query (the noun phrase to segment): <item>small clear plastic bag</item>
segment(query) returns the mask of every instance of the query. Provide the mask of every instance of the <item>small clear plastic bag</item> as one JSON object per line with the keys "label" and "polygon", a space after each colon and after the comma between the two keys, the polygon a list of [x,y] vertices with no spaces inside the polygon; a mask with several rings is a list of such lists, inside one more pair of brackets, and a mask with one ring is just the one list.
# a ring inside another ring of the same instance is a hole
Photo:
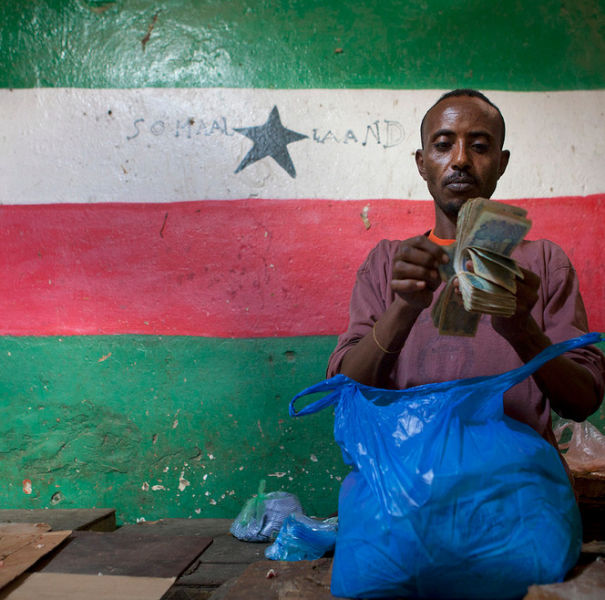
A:
{"label": "small clear plastic bag", "polygon": [[302,507],[298,498],[293,494],[281,491],[265,493],[265,480],[261,480],[257,495],[248,500],[231,526],[230,531],[234,537],[244,541],[257,542],[266,542],[273,541],[281,528],[286,517],[293,513],[302,513]]}
{"label": "small clear plastic bag", "polygon": [[[599,472],[605,476],[605,436],[593,425],[588,421],[578,422],[561,419],[554,431],[560,449],[564,451],[565,460],[572,471],[578,473],[588,473]],[[571,431],[571,438],[568,442],[563,441],[565,431]]]}

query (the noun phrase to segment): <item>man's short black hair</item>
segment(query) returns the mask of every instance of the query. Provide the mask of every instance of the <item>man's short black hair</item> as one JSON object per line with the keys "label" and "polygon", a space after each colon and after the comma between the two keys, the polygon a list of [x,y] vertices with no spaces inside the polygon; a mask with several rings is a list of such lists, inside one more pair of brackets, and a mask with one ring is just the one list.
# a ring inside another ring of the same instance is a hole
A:
{"label": "man's short black hair", "polygon": [[500,109],[483,94],[477,90],[465,88],[463,89],[456,89],[443,94],[426,112],[422,120],[420,128],[421,142],[423,149],[424,147],[423,133],[426,117],[429,111],[442,101],[452,97],[460,97],[465,96],[478,98],[494,108],[495,108],[500,118],[502,129],[501,149],[503,147],[505,135],[505,123]]}

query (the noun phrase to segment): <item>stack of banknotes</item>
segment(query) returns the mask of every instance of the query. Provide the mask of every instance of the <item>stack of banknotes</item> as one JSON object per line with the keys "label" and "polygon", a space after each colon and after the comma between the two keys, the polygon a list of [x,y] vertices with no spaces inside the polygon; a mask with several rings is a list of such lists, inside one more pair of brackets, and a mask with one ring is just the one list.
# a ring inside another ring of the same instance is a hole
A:
{"label": "stack of banknotes", "polygon": [[[456,243],[446,248],[451,261],[441,269],[441,278],[447,282],[432,312],[433,321],[441,334],[475,336],[481,313],[509,317],[516,312],[516,292],[517,278],[523,278],[522,271],[511,257],[512,251],[524,238],[531,226],[524,209],[477,197],[466,202],[460,211],[457,222]],[[457,279],[460,294],[456,292],[455,279]]]}

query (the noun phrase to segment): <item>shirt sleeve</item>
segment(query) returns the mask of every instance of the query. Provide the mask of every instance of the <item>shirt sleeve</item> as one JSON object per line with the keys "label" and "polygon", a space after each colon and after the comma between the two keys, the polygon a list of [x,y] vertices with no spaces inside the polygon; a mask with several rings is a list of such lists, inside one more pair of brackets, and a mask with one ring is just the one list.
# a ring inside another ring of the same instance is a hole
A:
{"label": "shirt sleeve", "polygon": [[327,377],[331,377],[338,373],[344,356],[348,350],[370,331],[376,321],[385,311],[392,301],[393,297],[390,287],[390,279],[393,250],[400,242],[394,241],[382,240],[370,253],[358,270],[351,298],[349,312],[349,324],[346,332],[339,336],[336,348],[328,360]]}
{"label": "shirt sleeve", "polygon": [[[578,279],[574,268],[566,255],[560,247],[551,242],[546,242],[544,248],[544,257],[548,272],[548,277],[543,279],[545,303],[543,309],[543,327],[547,336],[555,343],[581,335],[589,331],[587,315],[580,292]],[[593,376],[597,397],[602,400],[605,390],[605,356],[595,345],[568,352],[564,355],[586,368]],[[601,402],[594,407],[596,411]]]}

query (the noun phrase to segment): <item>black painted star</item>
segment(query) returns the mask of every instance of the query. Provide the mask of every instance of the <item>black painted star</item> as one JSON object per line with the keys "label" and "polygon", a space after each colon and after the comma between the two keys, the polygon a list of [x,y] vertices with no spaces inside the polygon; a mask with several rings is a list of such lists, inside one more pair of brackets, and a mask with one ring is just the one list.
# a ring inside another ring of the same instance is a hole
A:
{"label": "black painted star", "polygon": [[296,178],[295,168],[287,149],[288,144],[307,138],[309,136],[287,129],[282,125],[277,107],[274,106],[265,124],[260,126],[233,129],[252,140],[254,144],[235,171],[236,174],[252,163],[256,162],[267,156],[271,156],[291,177]]}

